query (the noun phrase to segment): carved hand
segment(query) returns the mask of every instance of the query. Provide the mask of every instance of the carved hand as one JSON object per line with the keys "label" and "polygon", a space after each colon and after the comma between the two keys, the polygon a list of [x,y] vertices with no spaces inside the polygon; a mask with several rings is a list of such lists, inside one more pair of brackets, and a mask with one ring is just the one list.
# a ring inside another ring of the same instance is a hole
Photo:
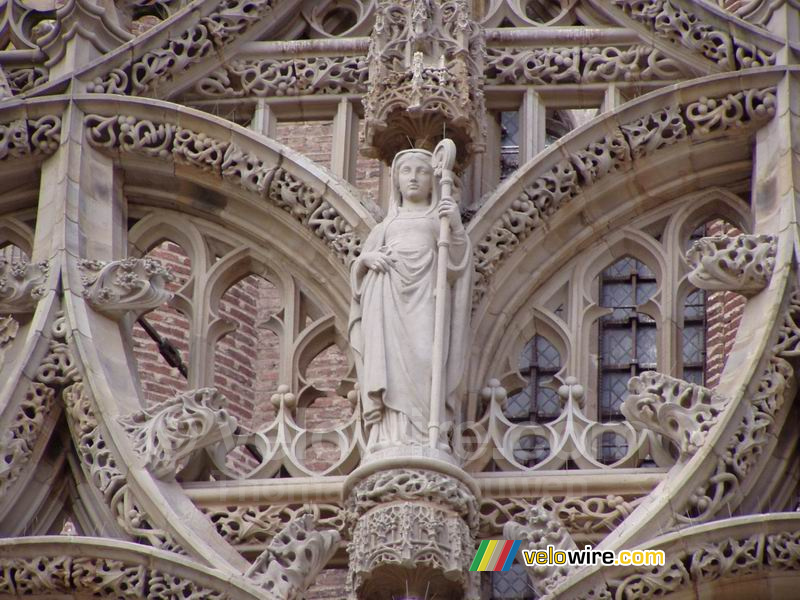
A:
{"label": "carved hand", "polygon": [[367,268],[381,273],[385,273],[391,268],[395,261],[395,260],[391,255],[391,251],[387,249],[384,250],[369,252],[362,254],[359,258],[360,263]]}
{"label": "carved hand", "polygon": [[451,230],[455,232],[463,230],[463,224],[461,218],[460,212],[456,203],[450,198],[441,198],[443,199],[439,202],[438,211],[439,218],[447,217],[449,220]]}

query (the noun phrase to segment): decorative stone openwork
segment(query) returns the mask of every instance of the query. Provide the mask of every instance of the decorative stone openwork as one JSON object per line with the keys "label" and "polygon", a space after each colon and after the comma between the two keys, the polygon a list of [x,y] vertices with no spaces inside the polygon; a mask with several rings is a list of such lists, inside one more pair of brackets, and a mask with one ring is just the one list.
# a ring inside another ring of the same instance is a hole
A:
{"label": "decorative stone openwork", "polygon": [[[399,461],[389,459],[363,467],[351,475],[345,485],[345,500],[350,519],[354,522],[352,540],[349,547],[350,565],[348,580],[348,598],[373,598],[378,600],[408,597],[478,600],[479,596],[479,574],[468,570],[476,547],[473,535],[477,528],[479,515],[476,485],[467,474],[436,459],[423,459]],[[403,462],[412,466],[406,468],[395,466]]]}
{"label": "decorative stone openwork", "polygon": [[482,87],[484,52],[483,31],[472,19],[467,0],[434,1],[414,0],[382,0],[378,4],[368,57],[369,69],[369,89],[364,99],[366,123],[364,154],[390,162],[396,153],[410,146],[431,150],[440,139],[447,137],[454,140],[459,150],[459,163],[465,164],[475,151],[481,151],[484,134],[483,116],[484,104]]}

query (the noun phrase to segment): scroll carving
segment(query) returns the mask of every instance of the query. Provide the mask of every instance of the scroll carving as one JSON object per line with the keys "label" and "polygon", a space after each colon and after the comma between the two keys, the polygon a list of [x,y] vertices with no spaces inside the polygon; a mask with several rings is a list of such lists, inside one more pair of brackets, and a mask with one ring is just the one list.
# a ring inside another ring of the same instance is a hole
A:
{"label": "scroll carving", "polygon": [[173,280],[173,275],[156,260],[149,258],[128,258],[123,260],[107,262],[90,260],[81,260],[78,264],[84,289],[83,294],[90,305],[98,311],[113,317],[120,317],[131,311],[136,319],[143,314],[158,307],[171,298],[172,294],[165,289],[165,283]]}
{"label": "scroll carving", "polygon": [[289,523],[299,519],[306,514],[311,514],[318,529],[331,529],[342,533],[347,519],[343,507],[337,504],[303,504],[301,505],[264,505],[228,507],[218,506],[201,508],[215,526],[219,534],[234,546],[242,546],[250,544],[266,544],[274,537]]}
{"label": "scroll carving", "polygon": [[[581,535],[606,534],[614,529],[643,501],[644,497],[627,498],[614,495],[592,497],[543,497],[538,499],[536,503],[554,516],[572,536]],[[480,538],[490,538],[502,534],[504,525],[509,522],[524,523],[525,516],[533,505],[530,501],[522,498],[496,498],[481,501]]]}
{"label": "scroll carving", "polygon": [[682,513],[678,513],[676,518],[682,523],[695,523],[708,521],[738,496],[742,484],[763,458],[763,448],[774,438],[775,418],[786,400],[785,396],[795,386],[795,371],[787,359],[798,355],[795,342],[800,336],[800,294],[795,291],[792,296],[786,313],[778,331],[778,338],[764,369],[758,379],[758,386],[748,401],[740,421],[707,481],[691,495]]}
{"label": "scroll carving", "polygon": [[222,51],[226,46],[272,11],[280,0],[230,0],[221,4],[214,12],[202,17],[188,29],[168,39],[161,47],[147,52],[139,58],[127,61],[106,74],[94,78],[87,86],[87,91],[97,93],[112,93],[136,95],[144,95],[161,83],[169,82],[186,70],[217,52]]}
{"label": "scroll carving", "polygon": [[273,600],[302,600],[305,592],[336,551],[340,540],[340,534],[335,531],[317,531],[313,516],[306,514],[292,521],[272,540],[265,550],[254,562],[246,574],[263,587]]}
{"label": "scroll carving", "polygon": [[683,73],[681,66],[658,50],[643,46],[633,46],[628,48],[606,47],[581,47],[523,49],[509,48],[488,48],[485,73],[488,82],[495,84],[518,84],[522,83],[539,84],[581,83],[625,81],[669,80],[679,78]]}
{"label": "scroll carving", "polygon": [[60,144],[61,122],[60,117],[53,115],[47,115],[36,119],[22,119],[0,124],[0,160],[12,158],[19,158],[53,154]]}
{"label": "scroll carving", "polygon": [[742,91],[715,98],[703,98],[685,105],[671,106],[623,125],[612,133],[559,161],[548,171],[524,186],[522,193],[512,201],[504,213],[494,222],[489,230],[476,245],[475,256],[476,273],[474,301],[479,302],[487,292],[489,280],[515,248],[526,239],[564,205],[606,174],[626,167],[628,163],[650,156],[653,152],[686,139],[698,140],[736,128],[757,125],[772,117],[775,111],[775,87]]}
{"label": "scroll carving", "polygon": [[238,423],[223,407],[226,399],[214,388],[202,388],[181,394],[151,410],[144,410],[119,418],[119,422],[133,438],[134,447],[144,459],[147,467],[155,477],[166,480],[175,479],[181,463],[189,458],[191,454],[233,435]]}
{"label": "scroll carving", "polygon": [[767,286],[773,272],[776,250],[776,238],[770,235],[748,235],[728,236],[720,235],[701,239],[694,242],[687,254],[687,259],[694,269],[689,273],[689,280],[699,288],[712,291],[727,290],[749,295],[757,293]]}
{"label": "scroll carving", "polygon": [[260,59],[256,60],[238,59],[202,78],[195,86],[195,91],[204,97],[226,97],[257,96],[264,97],[321,94],[363,93],[367,91],[368,65],[366,56],[353,57],[317,57],[282,59]]}
{"label": "scroll carving", "polygon": [[655,0],[651,2],[643,3],[636,0],[612,0],[612,5],[622,10],[626,15],[650,29],[655,35],[671,42],[691,49],[713,62],[728,70],[732,70],[771,65],[775,63],[774,54],[736,37],[707,23],[704,19],[686,9],[680,0]]}
{"label": "scroll carving", "polygon": [[765,573],[769,571],[795,571],[800,569],[800,531],[788,531],[767,535],[757,533],[689,546],[688,550],[683,543],[667,553],[665,565],[658,567],[638,567],[629,569],[628,573],[609,580],[609,587],[614,594],[614,598],[625,599],[659,597],[679,590],[729,577],[739,577],[755,573]]}
{"label": "scroll carving", "polygon": [[268,199],[290,214],[334,250],[342,262],[347,262],[359,254],[362,241],[351,225],[320,193],[298,179],[282,167],[273,167],[229,141],[218,140],[171,123],[159,123],[130,116],[112,116],[88,115],[85,119],[86,134],[90,144],[102,150],[132,152],[160,158],[171,158],[177,162],[187,163]]}
{"label": "scroll carving", "polygon": [[620,409],[630,423],[639,428],[645,428],[662,434],[674,442],[678,448],[683,458],[691,457],[705,442],[709,431],[715,424],[728,403],[727,399],[706,388],[655,372],[648,371],[630,379],[628,386],[629,393]]}
{"label": "scroll carving", "polygon": [[0,258],[0,314],[9,314],[30,313],[34,311],[36,304],[44,295],[46,291],[45,285],[49,271],[49,265],[47,261],[32,264],[25,261],[16,260],[10,261],[4,258]]}
{"label": "scroll carving", "polygon": [[53,409],[57,395],[67,385],[80,380],[71,351],[66,343],[67,325],[66,318],[60,315],[54,321],[50,329],[50,340],[47,354],[36,369],[34,376],[23,399],[17,409],[11,427],[0,434],[0,498],[3,498],[24,469],[33,453],[45,422]]}
{"label": "scroll carving", "polygon": [[206,587],[178,573],[172,574],[144,565],[114,559],[94,557],[46,556],[34,558],[0,558],[0,593],[16,596],[34,595],[38,596],[79,594],[88,596],[154,600],[171,597],[192,600],[222,600],[228,596],[223,592]]}

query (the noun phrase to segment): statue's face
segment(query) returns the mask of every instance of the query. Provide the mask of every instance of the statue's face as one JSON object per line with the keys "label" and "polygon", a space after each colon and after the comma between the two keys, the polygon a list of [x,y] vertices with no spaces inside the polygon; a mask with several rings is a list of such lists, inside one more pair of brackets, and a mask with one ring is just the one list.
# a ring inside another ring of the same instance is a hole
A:
{"label": "statue's face", "polygon": [[403,159],[398,168],[398,186],[404,203],[417,204],[429,204],[433,181],[433,170],[430,164],[430,159],[425,155],[419,155],[411,154]]}

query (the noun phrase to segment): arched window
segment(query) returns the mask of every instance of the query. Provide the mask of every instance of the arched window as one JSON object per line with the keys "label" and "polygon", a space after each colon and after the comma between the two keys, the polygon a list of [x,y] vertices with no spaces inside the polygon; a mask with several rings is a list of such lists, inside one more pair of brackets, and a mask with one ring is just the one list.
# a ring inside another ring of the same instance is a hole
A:
{"label": "arched window", "polygon": [[517,422],[526,421],[547,421],[556,418],[560,413],[561,405],[556,391],[549,386],[554,376],[561,367],[561,358],[557,348],[541,335],[536,335],[527,343],[520,356],[519,363],[519,373],[528,381],[523,389],[509,398],[506,405],[505,415],[511,420]]}
{"label": "arched window", "polygon": [[624,257],[602,271],[600,279],[600,305],[612,311],[599,319],[599,369],[599,417],[601,421],[617,420],[623,418],[619,407],[626,396],[628,379],[643,371],[656,369],[657,356],[656,343],[656,323],[654,319],[637,311],[638,307],[646,302],[656,290],[657,284],[655,275],[643,262],[631,257]]}
{"label": "arched window", "polygon": [[683,307],[684,322],[681,339],[681,345],[683,372],[681,376],[686,381],[702,385],[705,383],[706,331],[706,295],[703,290],[693,289],[686,297]]}

